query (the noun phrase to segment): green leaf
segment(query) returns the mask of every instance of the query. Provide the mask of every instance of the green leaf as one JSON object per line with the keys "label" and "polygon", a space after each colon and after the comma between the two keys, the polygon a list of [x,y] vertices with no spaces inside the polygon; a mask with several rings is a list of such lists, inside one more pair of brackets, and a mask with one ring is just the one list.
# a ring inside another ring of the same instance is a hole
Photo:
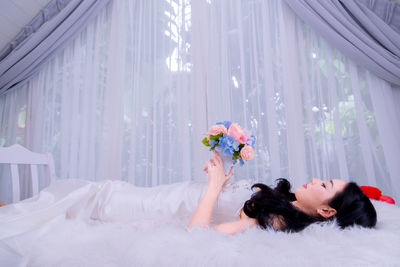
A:
{"label": "green leaf", "polygon": [[203,144],[207,146],[210,146],[209,142],[206,136],[202,141]]}
{"label": "green leaf", "polygon": [[213,136],[215,135],[210,135],[210,140],[217,140],[224,135],[222,133],[218,135]]}

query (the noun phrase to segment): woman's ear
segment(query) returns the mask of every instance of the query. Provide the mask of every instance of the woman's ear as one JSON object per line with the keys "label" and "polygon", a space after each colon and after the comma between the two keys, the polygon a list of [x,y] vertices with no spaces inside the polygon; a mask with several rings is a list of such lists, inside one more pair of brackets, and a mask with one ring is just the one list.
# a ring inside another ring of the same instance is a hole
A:
{"label": "woman's ear", "polygon": [[337,212],[336,210],[330,207],[323,207],[318,209],[317,208],[317,213],[321,216],[327,219],[335,215]]}

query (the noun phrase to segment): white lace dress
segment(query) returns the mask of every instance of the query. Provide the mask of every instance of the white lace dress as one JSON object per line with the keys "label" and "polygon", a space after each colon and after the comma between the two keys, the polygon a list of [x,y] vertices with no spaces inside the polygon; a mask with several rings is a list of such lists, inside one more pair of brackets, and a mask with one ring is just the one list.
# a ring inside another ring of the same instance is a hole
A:
{"label": "white lace dress", "polygon": [[[36,228],[50,221],[56,217],[62,216],[67,220],[82,220],[88,222],[117,222],[134,224],[139,222],[143,225],[153,221],[161,222],[167,222],[172,219],[183,221],[183,224],[187,224],[191,214],[195,209],[206,188],[206,182],[199,182],[189,181],[153,187],[137,187],[127,182],[106,180],[98,182],[72,179],[56,181],[50,186],[41,191],[39,195],[15,204],[5,206],[0,208],[0,239],[23,233]],[[253,180],[239,180],[225,185],[216,203],[211,220],[211,225],[238,219],[240,210],[243,206],[244,202],[250,198],[252,194],[251,185],[256,182]]]}

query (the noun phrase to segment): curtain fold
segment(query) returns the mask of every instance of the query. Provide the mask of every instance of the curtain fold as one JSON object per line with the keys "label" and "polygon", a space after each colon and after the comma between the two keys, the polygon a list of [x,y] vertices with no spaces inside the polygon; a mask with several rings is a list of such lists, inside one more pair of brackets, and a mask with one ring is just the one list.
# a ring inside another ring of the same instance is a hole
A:
{"label": "curtain fold", "polygon": [[291,7],[293,11],[333,45],[354,61],[374,73],[378,76],[396,85],[400,85],[400,5],[387,0],[366,1],[368,0],[345,1],[327,0],[304,0],[296,1],[286,0],[286,3]]}
{"label": "curtain fold", "polygon": [[[400,198],[399,169],[396,160],[400,151],[399,137],[400,119],[399,105],[400,95],[390,84],[356,63],[333,47],[296,15],[283,0],[188,1],[137,1],[121,0],[111,2],[67,45],[52,56],[26,84],[0,96],[0,144],[6,146],[18,142],[37,152],[51,152],[55,159],[56,173],[59,178],[76,178],[93,180],[112,179],[124,180],[139,186],[152,186],[188,180],[207,180],[204,165],[211,153],[201,142],[209,127],[220,121],[231,120],[247,128],[257,137],[255,158],[241,167],[235,166],[233,180],[253,178],[272,186],[278,177],[287,177],[295,188],[311,180],[311,176],[326,179],[336,178],[379,187],[384,193],[396,199]],[[0,201],[8,201],[8,172],[3,167],[0,171]]]}
{"label": "curtain fold", "polygon": [[7,90],[20,85],[35,74],[46,61],[59,49],[68,43],[108,2],[108,0],[53,0],[40,13],[17,37],[3,52],[0,56],[0,95],[4,94]]}
{"label": "curtain fold", "polygon": [[[15,38],[1,51],[0,56],[0,61],[6,57],[14,50],[25,41],[35,32],[46,23],[51,20],[62,11],[71,0],[53,0],[48,3],[46,7],[40,10],[39,14],[35,16],[31,22],[27,25],[23,27],[23,28]],[[59,19],[61,17],[59,14],[58,18],[56,17],[58,23],[60,22]],[[68,9],[70,9],[71,5]]]}

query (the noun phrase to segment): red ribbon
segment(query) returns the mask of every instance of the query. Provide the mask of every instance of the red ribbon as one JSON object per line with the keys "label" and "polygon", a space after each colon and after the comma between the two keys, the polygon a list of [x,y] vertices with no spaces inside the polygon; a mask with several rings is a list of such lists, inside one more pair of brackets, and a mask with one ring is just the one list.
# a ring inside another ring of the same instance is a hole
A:
{"label": "red ribbon", "polygon": [[378,189],[378,188],[370,186],[360,186],[360,187],[365,195],[367,195],[369,198],[377,200],[386,202],[390,204],[395,204],[395,203],[394,199],[389,196],[383,195],[382,194],[381,190]]}

